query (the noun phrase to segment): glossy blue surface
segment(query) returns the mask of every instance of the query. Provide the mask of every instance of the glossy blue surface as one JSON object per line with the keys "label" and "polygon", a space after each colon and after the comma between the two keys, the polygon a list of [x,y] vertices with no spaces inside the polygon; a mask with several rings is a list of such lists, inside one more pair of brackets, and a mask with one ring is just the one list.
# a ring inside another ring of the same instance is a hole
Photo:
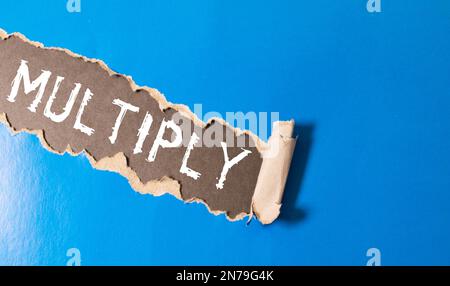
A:
{"label": "glossy blue surface", "polygon": [[420,0],[382,1],[382,13],[368,14],[365,1],[340,1],[326,0],[304,1],[106,1],[82,0],[82,13],[67,13],[64,1],[24,1],[2,0],[0,4],[0,27],[10,32],[18,31],[48,46],[61,46],[89,57],[102,59],[114,70],[132,76],[138,84],[156,87],[166,95],[170,101],[190,105],[202,102],[204,111],[271,111],[280,112],[281,119],[294,118],[299,124],[296,129],[300,136],[289,179],[281,218],[269,227],[254,221],[247,227],[244,222],[230,223],[223,216],[214,217],[201,205],[186,205],[170,196],[158,198],[136,194],[121,175],[93,170],[85,157],[59,156],[46,151],[34,136],[23,134],[12,137],[4,126],[0,127],[0,264],[31,265],[66,265],[66,249],[79,248],[83,265],[140,264],[151,265],[208,264],[271,265],[305,264],[324,265],[366,265],[366,250],[372,246],[381,250],[383,265],[416,264],[450,264],[450,2],[445,0],[426,1]]}

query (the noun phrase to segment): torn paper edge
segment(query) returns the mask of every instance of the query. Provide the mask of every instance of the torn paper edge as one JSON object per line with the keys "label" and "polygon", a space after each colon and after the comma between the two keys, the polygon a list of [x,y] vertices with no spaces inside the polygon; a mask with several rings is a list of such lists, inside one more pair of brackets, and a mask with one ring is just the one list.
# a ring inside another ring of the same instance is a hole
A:
{"label": "torn paper edge", "polygon": [[263,156],[263,160],[252,200],[252,211],[263,224],[271,224],[280,214],[281,203],[293,153],[297,138],[292,138],[294,127],[294,120],[290,121],[274,122],[272,130],[272,134],[268,142],[272,149],[266,150]]}
{"label": "torn paper edge", "polygon": [[180,190],[180,185],[178,181],[165,176],[157,180],[152,180],[144,184],[137,175],[128,165],[127,159],[123,153],[118,153],[113,156],[96,160],[85,150],[75,153],[68,144],[65,151],[61,153],[53,149],[46,140],[44,130],[30,130],[26,129],[16,130],[10,124],[5,113],[0,113],[0,121],[10,128],[13,134],[25,132],[37,135],[42,145],[49,151],[61,155],[66,152],[73,156],[84,153],[91,164],[95,169],[116,172],[127,178],[132,188],[142,194],[150,194],[158,196],[168,193],[183,201],[187,203],[195,202],[204,204],[210,213],[217,215],[224,214],[229,221],[237,221],[249,216],[249,221],[254,215],[264,224],[270,224],[279,216],[282,198],[292,155],[296,140],[292,138],[294,126],[294,121],[278,121],[273,123],[272,134],[267,143],[248,130],[243,130],[232,126],[222,118],[211,118],[206,123],[199,119],[196,114],[192,112],[188,106],[181,104],[174,104],[168,101],[163,94],[153,87],[139,86],[133,81],[132,77],[114,72],[101,60],[91,59],[75,53],[67,49],[55,47],[46,47],[41,43],[30,40],[20,33],[8,34],[0,28],[0,39],[4,40],[14,35],[27,43],[41,49],[61,51],[74,58],[80,59],[85,62],[96,63],[111,76],[118,76],[126,78],[133,92],[140,90],[146,90],[158,103],[161,111],[170,108],[188,118],[196,125],[203,128],[215,121],[233,130],[236,136],[247,135],[255,142],[255,146],[262,156],[263,160],[252,200],[250,213],[241,213],[231,218],[226,211],[211,210],[205,201],[198,198],[183,200]]}

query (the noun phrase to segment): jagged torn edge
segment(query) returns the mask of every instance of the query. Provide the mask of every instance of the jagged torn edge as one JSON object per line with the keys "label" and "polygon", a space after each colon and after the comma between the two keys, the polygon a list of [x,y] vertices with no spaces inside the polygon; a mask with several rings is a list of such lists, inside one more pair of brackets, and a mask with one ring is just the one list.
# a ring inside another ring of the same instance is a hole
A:
{"label": "jagged torn edge", "polygon": [[230,221],[240,220],[248,216],[249,223],[254,214],[263,225],[271,223],[279,216],[284,188],[290,163],[297,138],[292,138],[294,126],[294,121],[278,121],[273,123],[273,131],[269,141],[265,142],[252,132],[233,127],[221,118],[212,118],[206,123],[201,120],[186,105],[169,103],[163,94],[156,89],[145,86],[137,86],[132,77],[114,72],[101,60],[90,59],[66,49],[55,47],[46,47],[41,43],[29,40],[23,35],[19,33],[8,34],[0,28],[0,39],[5,40],[13,35],[40,49],[61,51],[74,58],[83,60],[85,62],[96,63],[111,76],[125,77],[133,91],[146,90],[158,103],[161,111],[171,108],[188,118],[198,126],[204,128],[214,121],[232,129],[237,137],[245,133],[252,138],[257,149],[262,155],[263,161],[252,200],[251,213],[241,213],[234,217],[230,217],[226,211],[211,210],[206,201],[199,198],[195,198],[188,200],[183,200],[181,195],[179,182],[169,177],[165,176],[157,180],[153,180],[143,183],[132,169],[128,165],[126,156],[120,152],[111,157],[102,158],[96,161],[86,149],[76,154],[68,144],[64,152],[58,152],[51,147],[46,140],[44,130],[32,130],[26,129],[16,130],[9,122],[6,113],[0,113],[0,122],[4,123],[10,130],[14,134],[25,132],[36,135],[42,144],[48,151],[61,155],[68,153],[73,156],[78,156],[83,152],[94,169],[116,172],[127,178],[132,188],[140,194],[151,194],[155,196],[160,196],[168,193],[187,203],[197,202],[205,205],[209,212],[215,215],[225,214],[226,218]]}

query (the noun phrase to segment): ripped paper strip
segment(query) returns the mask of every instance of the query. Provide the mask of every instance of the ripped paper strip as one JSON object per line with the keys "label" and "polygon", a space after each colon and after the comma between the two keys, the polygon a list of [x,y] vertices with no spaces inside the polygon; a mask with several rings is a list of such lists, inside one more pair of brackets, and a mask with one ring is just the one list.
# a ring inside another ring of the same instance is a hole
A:
{"label": "ripped paper strip", "polygon": [[69,153],[75,156],[84,152],[94,168],[116,172],[126,177],[133,189],[142,194],[162,195],[168,193],[186,202],[200,202],[205,204],[210,212],[217,215],[223,213],[232,221],[255,215],[264,225],[273,222],[279,215],[284,188],[296,139],[292,138],[294,121],[279,121],[274,123],[271,137],[266,143],[250,132],[234,128],[221,119],[215,118],[206,123],[197,118],[186,106],[169,103],[157,89],[137,86],[130,77],[113,72],[102,61],[86,58],[61,48],[45,48],[42,44],[28,40],[23,35],[16,33],[9,35],[0,29],[0,120],[15,133],[24,131],[38,136],[43,146],[50,151],[60,154]]}

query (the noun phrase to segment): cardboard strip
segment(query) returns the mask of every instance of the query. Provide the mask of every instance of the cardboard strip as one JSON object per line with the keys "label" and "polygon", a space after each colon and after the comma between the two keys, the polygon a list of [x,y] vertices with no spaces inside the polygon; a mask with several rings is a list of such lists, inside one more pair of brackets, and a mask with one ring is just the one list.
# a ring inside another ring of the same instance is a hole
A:
{"label": "cardboard strip", "polygon": [[266,143],[251,132],[232,127],[222,119],[215,118],[203,123],[187,106],[169,103],[157,89],[137,86],[130,77],[115,73],[101,61],[87,58],[60,48],[45,48],[42,44],[28,40],[23,35],[16,33],[9,35],[0,28],[0,120],[14,132],[27,132],[37,135],[44,147],[50,151],[60,154],[67,152],[73,155],[85,153],[94,168],[116,172],[126,177],[133,189],[142,194],[162,195],[168,193],[186,202],[199,202],[205,204],[212,214],[224,214],[232,222],[254,214],[264,224],[273,222],[279,215],[282,197],[295,141],[292,137],[294,121],[275,122],[272,135]]}

